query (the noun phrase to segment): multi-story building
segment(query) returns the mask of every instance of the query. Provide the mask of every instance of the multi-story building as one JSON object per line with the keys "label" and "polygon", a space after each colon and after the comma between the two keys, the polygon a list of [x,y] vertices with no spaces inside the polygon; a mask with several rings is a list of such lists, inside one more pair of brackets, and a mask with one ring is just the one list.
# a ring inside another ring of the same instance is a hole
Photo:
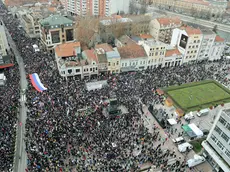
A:
{"label": "multi-story building", "polygon": [[144,41],[143,45],[142,45],[144,48],[148,57],[147,62],[147,68],[151,68],[162,67],[163,65],[167,45],[165,43],[158,41],[154,40],[150,40],[148,41]]}
{"label": "multi-story building", "polygon": [[200,29],[197,29],[186,25],[182,26],[182,27],[174,29],[171,41],[171,45],[174,47],[178,47],[179,51],[183,54],[183,63],[187,63],[191,61],[197,60],[201,44],[202,38],[202,33]]}
{"label": "multi-story building", "polygon": [[0,55],[4,56],[8,54],[9,48],[9,47],[5,31],[5,29],[4,25],[2,21],[0,21]]}
{"label": "multi-story building", "polygon": [[211,17],[217,17],[225,13],[226,9],[225,5],[216,5],[213,3],[208,1],[202,0],[161,0],[149,0],[152,1],[148,3],[155,5],[154,6],[170,10],[173,10],[177,12],[181,12],[189,14],[193,14],[202,16],[203,13],[203,15],[207,15],[207,14]]}
{"label": "multi-story building", "polygon": [[108,63],[106,55],[106,51],[105,53],[104,49],[100,48],[96,49],[95,48],[95,53],[98,59],[98,72],[101,74],[107,74],[108,70]]}
{"label": "multi-story building", "polygon": [[53,52],[53,48],[57,45],[67,42],[72,42],[75,40],[74,29],[74,25],[73,21],[63,16],[59,15],[52,15],[40,21],[40,38],[42,43],[44,44],[48,51]]}
{"label": "multi-story building", "polygon": [[95,49],[98,50],[102,51],[100,52],[105,52],[107,60],[107,72],[111,74],[114,73],[120,73],[120,55],[117,49],[118,48],[112,48],[109,44],[105,43],[103,44],[99,44],[95,45]]}
{"label": "multi-story building", "polygon": [[150,24],[150,33],[155,39],[165,43],[170,43],[172,35],[172,33],[173,29],[181,27],[182,23],[182,21],[177,17],[160,17],[162,18],[157,18],[151,21]]}
{"label": "multi-story building", "polygon": [[83,16],[87,15],[100,16],[109,16],[112,14],[116,14],[120,12],[128,13],[129,9],[129,1],[131,0],[63,0],[61,1],[66,10],[72,14]]}
{"label": "multi-story building", "polygon": [[230,170],[230,119],[230,109],[221,109],[215,118],[215,120],[212,127],[206,140],[202,142],[202,147],[203,145],[204,150],[203,154],[213,167],[214,171],[219,172],[229,172]]}
{"label": "multi-story building", "polygon": [[182,65],[182,62],[183,56],[177,48],[172,47],[168,46],[166,49],[166,51],[162,66],[163,67],[169,67],[178,66]]}
{"label": "multi-story building", "polygon": [[216,37],[216,35],[212,30],[208,29],[201,29],[203,37],[202,35],[202,37],[199,53],[197,59],[197,60],[201,61],[199,60],[206,60],[211,58],[211,52],[212,48],[209,48],[213,46],[214,41]]}
{"label": "multi-story building", "polygon": [[80,79],[83,78],[82,69],[82,65],[83,63],[81,57],[81,49],[80,42],[72,42],[70,43],[61,44],[56,46],[55,47],[55,57],[57,65],[59,72],[59,74],[63,77],[76,76],[80,78]]}
{"label": "multi-story building", "polygon": [[217,60],[221,59],[221,58],[223,55],[224,49],[226,45],[226,43],[224,39],[217,35],[215,38],[214,42],[210,51],[210,55],[209,59],[210,61]]}

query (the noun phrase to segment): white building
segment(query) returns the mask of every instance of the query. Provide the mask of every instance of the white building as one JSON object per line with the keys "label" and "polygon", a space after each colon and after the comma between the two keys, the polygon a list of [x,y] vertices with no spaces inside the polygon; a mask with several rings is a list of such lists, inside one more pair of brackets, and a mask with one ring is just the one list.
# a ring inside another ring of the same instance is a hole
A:
{"label": "white building", "polygon": [[7,55],[9,50],[9,47],[5,31],[4,25],[2,21],[0,21],[0,54],[3,56]]}
{"label": "white building", "polygon": [[171,45],[174,47],[178,47],[179,51],[183,54],[183,63],[188,63],[188,62],[197,60],[198,55],[201,43],[202,37],[202,33],[200,29],[193,28],[189,26],[185,25],[180,28],[177,28],[173,30],[173,33],[171,41]]}
{"label": "white building", "polygon": [[212,48],[209,48],[213,46],[215,39],[216,35],[212,30],[208,29],[201,29],[202,33],[203,34],[201,43],[199,53],[197,59],[197,60],[202,61],[200,60],[205,60],[211,58],[212,58],[211,55]]}
{"label": "white building", "polygon": [[215,38],[213,45],[211,49],[211,52],[209,60],[211,61],[221,59],[221,57],[223,54],[224,49],[226,45],[225,40],[219,36],[217,35]]}
{"label": "white building", "polygon": [[220,111],[216,117],[214,123],[206,140],[202,142],[202,147],[203,145],[204,150],[203,154],[213,167],[214,171],[221,172],[229,172],[230,170],[230,119],[230,109],[226,109],[224,110],[220,110]]}

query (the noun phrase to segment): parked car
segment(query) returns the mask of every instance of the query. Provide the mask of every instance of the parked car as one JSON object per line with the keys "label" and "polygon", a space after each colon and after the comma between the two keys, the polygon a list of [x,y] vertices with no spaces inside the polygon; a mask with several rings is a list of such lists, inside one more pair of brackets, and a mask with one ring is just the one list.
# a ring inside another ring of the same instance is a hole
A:
{"label": "parked car", "polygon": [[171,140],[176,144],[180,144],[185,143],[185,139],[183,137],[179,137]]}
{"label": "parked car", "polygon": [[193,167],[202,163],[206,161],[206,159],[202,156],[198,156],[200,155],[195,154],[193,159],[189,159],[186,163],[190,169],[190,167]]}
{"label": "parked car", "polygon": [[199,117],[207,115],[209,113],[209,109],[204,109],[200,110],[198,113],[197,111],[197,116]]}
{"label": "parked car", "polygon": [[179,145],[178,146],[178,151],[182,153],[187,151],[193,149],[193,146],[187,142],[184,143]]}
{"label": "parked car", "polygon": [[185,120],[190,120],[195,118],[195,117],[192,113],[191,111],[190,113],[189,113],[184,116]]}

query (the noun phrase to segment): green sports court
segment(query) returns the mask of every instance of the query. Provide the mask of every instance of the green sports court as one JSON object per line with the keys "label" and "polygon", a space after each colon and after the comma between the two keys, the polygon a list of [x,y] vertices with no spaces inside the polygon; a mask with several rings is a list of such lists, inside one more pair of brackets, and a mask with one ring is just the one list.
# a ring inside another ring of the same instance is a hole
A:
{"label": "green sports court", "polygon": [[179,86],[174,86],[162,89],[167,97],[170,97],[172,100],[175,107],[181,109],[186,113],[192,111],[200,110],[206,108],[208,108],[212,106],[223,104],[230,102],[230,90],[224,87],[224,86],[217,82],[213,80],[207,80],[203,81],[184,84]]}

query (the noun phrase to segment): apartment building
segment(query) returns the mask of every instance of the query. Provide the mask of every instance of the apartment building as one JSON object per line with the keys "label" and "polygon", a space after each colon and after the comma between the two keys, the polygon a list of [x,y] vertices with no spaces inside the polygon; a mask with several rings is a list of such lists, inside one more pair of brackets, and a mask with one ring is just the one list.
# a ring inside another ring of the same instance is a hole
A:
{"label": "apartment building", "polygon": [[164,43],[159,41],[153,40],[147,40],[149,41],[144,41],[144,43],[142,45],[144,48],[148,58],[147,59],[147,68],[151,68],[162,67],[163,65],[167,45]]}
{"label": "apartment building", "polygon": [[61,1],[66,10],[72,14],[83,16],[87,15],[94,16],[101,16],[101,17],[105,16],[109,16],[113,14],[116,14],[120,12],[128,13],[129,9],[129,1],[131,0],[63,0]]}
{"label": "apartment building", "polygon": [[202,38],[202,33],[200,29],[191,27],[186,25],[182,26],[182,27],[174,29],[171,41],[171,46],[176,47],[178,47],[179,51],[183,54],[183,63],[187,63],[192,61],[197,60],[201,44]]}
{"label": "apartment building", "polygon": [[221,58],[223,55],[224,49],[226,45],[226,43],[224,39],[217,35],[216,36],[211,49],[210,50],[210,55],[209,59],[210,61],[217,60],[221,59]]}
{"label": "apartment building", "polygon": [[40,38],[42,43],[44,44],[48,51],[49,51],[52,53],[55,46],[61,44],[68,42],[72,42],[75,40],[74,29],[74,22],[71,20],[63,16],[59,15],[52,15],[40,21],[40,26],[39,24],[40,30]]}
{"label": "apartment building", "polygon": [[230,119],[230,109],[223,109],[225,110],[220,110],[215,119],[214,123],[206,140],[202,142],[202,147],[203,145],[204,150],[203,154],[207,160],[212,166],[215,172],[229,172],[230,170]]}
{"label": "apartment building", "polygon": [[208,29],[201,29],[202,34],[202,38],[199,52],[197,59],[198,60],[200,61],[205,60],[212,58],[211,55],[212,48],[209,48],[213,46],[216,36],[216,35],[212,30]]}
{"label": "apartment building", "polygon": [[10,48],[9,47],[5,31],[5,27],[2,21],[0,21],[0,55],[5,56],[7,55]]}
{"label": "apartment building", "polygon": [[150,33],[153,37],[155,39],[162,42],[166,43],[170,43],[172,36],[173,29],[181,27],[182,23],[182,21],[177,17],[160,17],[162,18],[157,18],[151,21],[150,23],[149,30],[150,28]]}
{"label": "apartment building", "polygon": [[[164,8],[169,10],[173,10],[177,12],[181,12],[189,14],[194,14],[195,11],[196,15],[209,14],[211,18],[212,17],[216,17],[220,16],[226,12],[227,5],[225,5],[227,3],[224,3],[224,5],[218,5],[217,6],[215,1],[196,0],[180,0],[182,1],[176,0],[177,1],[171,0],[149,0],[150,2],[148,3],[152,4],[157,7]],[[218,4],[218,1],[217,2]]]}

